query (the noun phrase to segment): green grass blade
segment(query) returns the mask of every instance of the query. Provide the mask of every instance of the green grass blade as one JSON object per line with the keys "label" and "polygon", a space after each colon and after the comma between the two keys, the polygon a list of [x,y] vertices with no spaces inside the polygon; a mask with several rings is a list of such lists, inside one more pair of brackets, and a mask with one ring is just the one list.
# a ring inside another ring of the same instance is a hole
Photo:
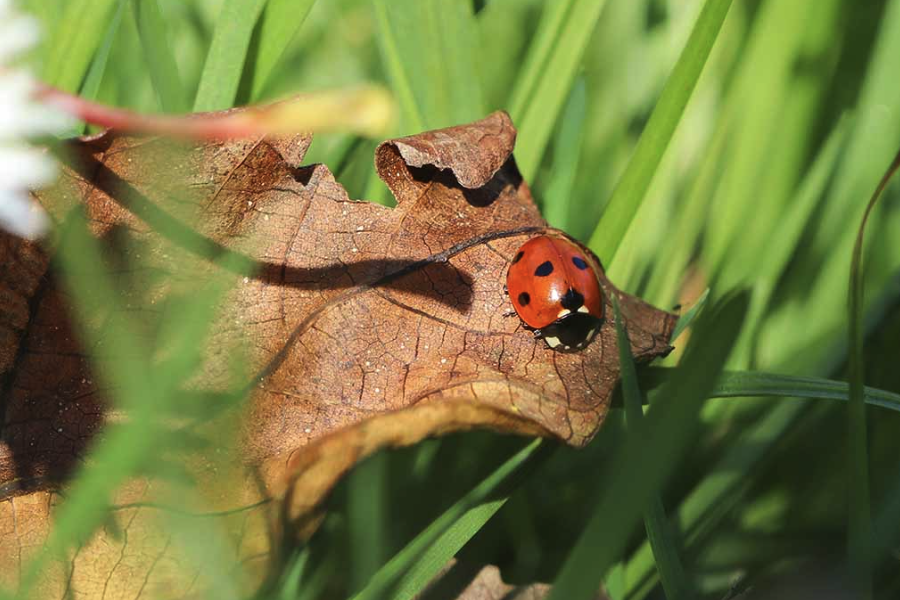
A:
{"label": "green grass blade", "polygon": [[47,58],[44,66],[43,79],[50,84],[73,93],[78,91],[96,53],[109,29],[109,23],[118,0],[72,0],[66,4],[63,14],[52,34],[48,38]]}
{"label": "green grass blade", "polygon": [[249,101],[254,102],[261,98],[268,82],[288,47],[299,31],[316,0],[268,0],[260,18],[256,32],[257,42],[248,58],[247,73],[249,89]]}
{"label": "green grass blade", "polygon": [[[775,224],[786,199],[793,190],[805,160],[809,121],[817,111],[805,101],[807,84],[791,66],[802,60],[825,60],[810,49],[808,57],[803,53],[815,37],[813,31],[828,28],[833,18],[835,1],[811,2],[807,0],[785,3],[774,0],[767,0],[761,3],[743,60],[729,95],[729,109],[739,115],[731,132],[730,161],[724,165],[722,179],[716,191],[717,201],[710,206],[710,215],[717,226],[706,228],[704,244],[704,265],[715,272],[723,271],[723,278],[735,279],[749,269],[736,256],[730,264],[725,260],[733,250],[754,252],[765,236],[748,236],[747,231],[766,232]],[[753,245],[752,249],[741,248],[742,239]],[[722,282],[726,288],[734,283],[726,280]],[[817,74],[809,78],[820,81]]]}
{"label": "green grass blade", "polygon": [[586,48],[606,0],[572,0],[546,4],[541,27],[529,53],[522,77],[519,81],[510,101],[510,113],[518,129],[516,152],[517,164],[527,182],[534,179],[559,115],[569,95]]}
{"label": "green grass blade", "polygon": [[676,375],[660,393],[667,400],[654,406],[646,418],[644,435],[627,437],[626,443],[610,459],[611,470],[604,486],[606,490],[578,541],[566,560],[549,595],[549,600],[575,600],[591,598],[596,591],[607,569],[620,557],[635,524],[654,489],[658,489],[672,472],[678,458],[689,444],[703,403],[715,384],[741,328],[748,303],[747,294],[743,293],[725,299],[710,311],[701,316],[693,342],[688,348]]}
{"label": "green grass blade", "polygon": [[[114,490],[132,470],[145,452],[153,431],[148,421],[133,421],[128,425],[110,429],[92,453],[92,457],[80,469],[55,520],[55,525],[44,548],[28,565],[24,572],[21,587],[27,590],[36,582],[48,560],[63,553],[73,545],[83,543],[103,520]],[[62,264],[65,282],[73,297],[79,324],[84,325],[107,311],[114,317],[129,314],[120,303],[111,278],[97,266],[104,264],[98,243],[90,236],[84,216],[76,211],[64,226],[59,257]],[[110,319],[111,335],[98,337],[90,327],[82,326],[84,339],[97,341],[86,345],[96,348],[102,338],[105,352],[117,357],[116,369],[98,369],[98,376],[106,379],[104,388],[116,390],[115,397],[124,405],[144,408],[145,413],[152,412],[154,396],[158,388],[145,367],[150,357],[149,350],[142,346],[135,324],[125,317]],[[134,414],[138,418],[150,415]]]}
{"label": "green grass blade", "polygon": [[[755,371],[723,371],[710,396],[718,398],[741,397],[790,397],[849,401],[850,389],[846,382],[816,377],[787,375]],[[900,412],[900,394],[877,388],[865,386],[863,397],[866,404]],[[669,367],[649,367],[644,370],[644,377],[652,386],[657,386],[675,373],[677,369]]]}
{"label": "green grass blade", "polygon": [[109,59],[110,53],[120,26],[125,9],[129,0],[120,0],[111,20],[107,31],[86,75],[79,94],[83,98],[94,101],[97,97]]}
{"label": "green grass blade", "polygon": [[604,264],[610,264],[641,204],[705,64],[731,5],[731,0],[706,0],[688,41],[643,132],[628,166],[620,179],[589,243]]}
{"label": "green grass blade", "polygon": [[[760,326],[764,323],[779,281],[797,253],[801,238],[817,208],[821,207],[828,185],[832,182],[834,170],[845,148],[850,122],[848,118],[842,117],[832,131],[818,153],[787,206],[781,209],[778,218],[764,219],[768,226],[765,243],[756,242],[743,244],[753,249],[736,246],[722,273],[719,285],[729,285],[741,280],[754,282],[754,294],[750,314],[747,321],[747,332],[736,352],[736,367],[747,364],[755,352]],[[742,261],[752,261],[754,267],[736,266]]]}
{"label": "green grass blade", "polygon": [[683,284],[698,241],[701,236],[715,187],[719,178],[725,149],[729,140],[730,120],[727,115],[721,115],[699,171],[686,194],[686,197],[679,209],[679,215],[667,239],[667,252],[657,258],[651,269],[651,273],[645,296],[648,300],[658,305],[668,305],[677,299],[679,287]]}
{"label": "green grass blade", "polygon": [[795,198],[780,219],[777,230],[772,237],[779,241],[774,244],[768,244],[758,257],[759,265],[757,277],[764,277],[773,283],[785,270],[795,252],[805,227],[824,194],[845,143],[850,124],[848,118],[841,118],[824,143],[798,189]]}
{"label": "green grass blade", "polygon": [[[669,524],[662,501],[658,493],[654,493],[645,510],[644,519],[646,533],[656,560],[661,582],[667,598],[671,600],[681,600],[693,597],[692,587],[681,562],[678,547]],[[643,435],[643,419],[642,398],[628,336],[623,323],[617,298],[612,296],[621,369],[621,382],[627,422],[632,435]]]}
{"label": "green grass blade", "polygon": [[395,32],[388,10],[388,3],[384,0],[373,0],[373,8],[376,22],[379,29],[379,44],[384,63],[391,80],[392,89],[397,97],[401,108],[403,121],[406,128],[414,132],[423,131],[425,127],[425,114],[420,106],[413,89],[413,80],[406,68],[400,45],[400,38]]}
{"label": "green grass blade", "polygon": [[[118,32],[126,6],[129,0],[120,0],[111,21],[109,27],[85,77],[79,95],[88,100],[96,100],[98,95],[108,62],[111,50]],[[88,131],[89,125],[85,123],[80,128],[80,133],[85,135]]]}
{"label": "green grass blade", "polygon": [[380,451],[354,469],[348,479],[348,523],[350,534],[350,564],[351,589],[356,590],[362,589],[367,582],[384,562],[388,558],[385,553],[387,547],[389,515],[386,504],[387,493],[388,455]]}
{"label": "green grass blade", "polygon": [[571,217],[574,186],[578,173],[580,153],[583,141],[587,99],[585,82],[582,78],[574,85],[561,119],[561,126],[554,140],[553,161],[553,171],[544,196],[543,213],[550,225],[562,230],[568,230],[569,221]]}
{"label": "green grass blade", "polygon": [[38,19],[41,23],[43,29],[47,32],[55,30],[63,11],[61,10],[64,0],[19,0],[18,5],[25,11]]}
{"label": "green grass blade", "polygon": [[[809,405],[806,401],[779,402],[771,411],[767,412],[758,424],[740,433],[721,458],[706,471],[710,474],[680,503],[676,517],[684,536],[683,543],[693,551],[699,540],[712,531],[729,515],[750,484],[747,474],[767,456],[772,445],[783,437],[808,409]],[[645,542],[635,551],[626,564],[626,578],[630,586],[628,599],[635,600],[645,597],[654,584],[655,565],[649,543]]]}
{"label": "green grass blade", "polygon": [[[492,0],[483,5],[475,16],[477,20],[479,44],[482,55],[491,58],[480,62],[480,72],[486,105],[490,108],[499,107],[508,107],[510,93],[522,78],[523,67],[522,60],[532,40],[532,26],[536,21],[534,12],[538,10],[534,0]],[[564,2],[553,2],[546,5],[556,5]]]}
{"label": "green grass blade", "polygon": [[162,16],[157,0],[133,0],[132,4],[134,16],[147,67],[162,109],[169,113],[185,113],[189,107],[188,98],[182,85],[177,63],[171,49],[167,33],[169,29]]}
{"label": "green grass blade", "polygon": [[[792,261],[797,272],[816,273],[815,277],[793,285],[790,280],[784,282],[785,294],[791,294],[791,301],[769,316],[761,337],[769,339],[766,347],[759,349],[771,355],[773,363],[789,365],[793,369],[798,361],[813,362],[824,361],[829,350],[823,339],[837,335],[844,337],[846,322],[846,295],[834,292],[846,288],[856,230],[847,224],[861,222],[865,203],[851,200],[868,198],[889,165],[900,142],[900,119],[895,118],[900,110],[900,80],[896,76],[896,57],[900,51],[900,3],[886,3],[874,31],[870,57],[862,66],[865,71],[844,153],[837,166],[832,186],[816,217],[816,227]],[[885,281],[889,275],[885,272],[900,268],[900,255],[895,246],[877,254],[881,267],[870,274],[873,282]],[[878,219],[869,224],[870,236],[887,244],[897,239],[887,220]]]}
{"label": "green grass blade", "polygon": [[[684,545],[693,549],[729,515],[753,482],[746,476],[769,456],[772,446],[782,440],[802,418],[807,417],[816,404],[810,400],[825,399],[848,401],[850,387],[844,382],[818,378],[744,371],[740,372],[727,371],[722,374],[710,397],[795,397],[801,400],[776,402],[757,423],[741,432],[719,460],[707,470],[708,475],[699,484],[679,505],[677,517],[684,535]],[[655,564],[649,544],[645,542],[628,559],[626,568],[630,599],[637,600],[646,596],[654,584]],[[900,412],[900,395],[868,386],[865,390],[866,403]],[[845,350],[829,360],[826,366],[807,366],[814,370],[829,371],[845,363]],[[664,377],[669,370],[651,366],[645,373],[645,381]],[[900,285],[885,297],[884,302],[895,307]],[[883,314],[884,307],[872,306],[868,317]],[[866,322],[870,331],[880,320],[869,318]]]}
{"label": "green grass blade", "polygon": [[863,322],[864,301],[863,278],[863,248],[866,225],[878,201],[891,178],[900,166],[900,153],[899,151],[882,178],[867,205],[857,235],[853,250],[849,280],[848,307],[849,380],[850,394],[848,409],[849,462],[848,466],[849,512],[848,556],[855,591],[865,600],[872,597],[872,566],[871,545],[872,533],[869,482],[869,467],[867,425],[864,387]]}
{"label": "green grass blade", "polygon": [[477,48],[477,31],[471,3],[465,0],[373,0],[379,44],[385,65],[394,90],[400,101],[404,129],[408,132],[437,128],[471,121],[485,116],[485,108],[476,58]]}
{"label": "green grass blade", "polygon": [[[846,382],[816,377],[788,375],[755,371],[724,371],[711,392],[710,398],[761,397],[789,397],[849,401],[850,389]],[[863,398],[866,404],[900,412],[900,394],[881,389],[865,386]],[[644,379],[651,385],[656,386],[674,375],[677,369],[669,367],[649,367],[644,370]]]}
{"label": "green grass blade", "polygon": [[567,16],[576,0],[560,0],[545,4],[541,15],[540,26],[528,52],[526,60],[517,77],[517,84],[509,99],[508,110],[512,118],[516,121],[524,116],[530,101],[542,80],[555,46],[560,43],[560,37]]}
{"label": "green grass blade", "polygon": [[[845,382],[813,377],[793,376],[761,372],[741,371],[723,373],[712,393],[712,397],[758,397],[766,396],[840,400],[847,401],[850,393],[849,386]],[[863,395],[865,403],[900,412],[900,394],[866,386]]]}
{"label": "green grass blade", "polygon": [[672,333],[671,340],[676,340],[694,321],[706,305],[710,291],[708,287],[696,302],[687,312],[680,316]]}
{"label": "green grass blade", "polygon": [[302,550],[296,551],[289,562],[287,567],[282,571],[281,576],[283,585],[278,591],[277,596],[278,600],[295,600],[299,598],[302,590],[306,587],[305,575],[307,574],[307,566],[309,561],[310,553],[308,546],[304,546]]}
{"label": "green grass blade", "polygon": [[448,509],[377,572],[366,587],[354,596],[352,600],[373,600],[381,598],[390,591],[392,600],[407,600],[427,585],[447,562],[506,502],[511,484],[520,478],[525,470],[533,468],[546,453],[548,447],[539,440],[535,440],[513,456]]}
{"label": "green grass blade", "polygon": [[266,3],[266,0],[225,0],[220,10],[211,44],[207,54],[194,103],[194,112],[200,112],[221,110],[233,107],[237,95],[254,27]]}

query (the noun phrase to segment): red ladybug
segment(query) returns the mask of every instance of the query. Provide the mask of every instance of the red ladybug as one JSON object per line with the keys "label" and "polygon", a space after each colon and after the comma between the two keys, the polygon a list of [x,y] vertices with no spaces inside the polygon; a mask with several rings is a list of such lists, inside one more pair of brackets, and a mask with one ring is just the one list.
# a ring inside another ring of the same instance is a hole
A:
{"label": "red ladybug", "polygon": [[596,269],[600,268],[593,258],[589,258],[579,245],[563,237],[540,235],[529,240],[520,247],[510,265],[507,275],[507,289],[516,312],[527,328],[533,330],[536,337],[542,337],[551,348],[567,351],[579,350],[589,343],[602,324],[604,313],[604,300]]}

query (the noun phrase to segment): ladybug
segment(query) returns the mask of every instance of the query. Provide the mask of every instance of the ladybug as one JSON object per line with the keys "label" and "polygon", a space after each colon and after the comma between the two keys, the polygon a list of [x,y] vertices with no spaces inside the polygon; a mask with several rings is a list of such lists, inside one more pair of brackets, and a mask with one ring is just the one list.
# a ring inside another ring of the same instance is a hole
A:
{"label": "ladybug", "polygon": [[563,351],[574,351],[585,347],[599,330],[604,318],[604,300],[598,277],[599,264],[593,257],[587,258],[584,250],[572,240],[553,235],[540,235],[525,242],[517,251],[509,267],[507,275],[507,290],[516,313],[526,327],[545,340],[549,347]]}

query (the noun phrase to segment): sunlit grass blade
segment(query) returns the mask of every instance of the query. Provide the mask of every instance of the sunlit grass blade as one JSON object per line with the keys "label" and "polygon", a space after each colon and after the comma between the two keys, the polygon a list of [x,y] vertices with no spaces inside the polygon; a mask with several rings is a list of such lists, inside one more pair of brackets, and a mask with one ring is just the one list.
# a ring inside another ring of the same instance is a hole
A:
{"label": "sunlit grass blade", "polygon": [[670,339],[675,340],[691,325],[704,308],[708,300],[710,291],[708,287],[690,309],[679,317]]}
{"label": "sunlit grass blade", "polygon": [[678,459],[687,446],[696,427],[699,411],[715,384],[741,328],[748,303],[747,293],[741,293],[724,299],[715,307],[701,316],[696,332],[677,373],[660,393],[666,400],[655,405],[648,415],[642,436],[629,435],[625,443],[609,460],[611,467],[604,486],[606,492],[601,497],[590,520],[559,573],[549,596],[550,600],[576,600],[591,598],[607,570],[621,555],[644,506],[654,490],[659,488],[672,473]]}
{"label": "sunlit grass blade", "polygon": [[[628,596],[626,591],[627,589],[625,578],[625,566],[622,562],[618,562],[610,568],[603,582],[604,589],[611,600],[626,600]],[[655,567],[655,561],[653,566]]]}
{"label": "sunlit grass blade", "polygon": [[558,44],[566,18],[574,4],[575,0],[562,0],[545,4],[541,15],[540,24],[536,35],[532,41],[525,62],[519,70],[516,86],[512,92],[508,104],[508,111],[514,120],[524,117],[527,107],[546,71],[547,65],[554,51],[554,46]]}
{"label": "sunlit grass blade", "polygon": [[644,198],[652,179],[673,135],[714,44],[731,4],[731,0],[706,0],[689,39],[643,132],[628,166],[619,181],[589,243],[604,264],[610,264],[624,236]]}
{"label": "sunlit grass blade", "polygon": [[512,488],[525,472],[534,468],[547,453],[549,447],[540,440],[535,440],[513,456],[448,509],[377,572],[366,587],[354,596],[353,600],[372,600],[384,598],[389,591],[391,600],[408,600],[425,587],[457,551],[482,528],[487,521],[504,505]]}
{"label": "sunlit grass blade", "polygon": [[296,551],[288,565],[281,574],[283,585],[279,587],[277,595],[278,600],[296,600],[300,598],[301,590],[306,589],[305,580],[310,554],[308,545],[297,551]]}
{"label": "sunlit grass blade", "polygon": [[535,22],[534,15],[536,8],[532,3],[519,0],[494,0],[482,4],[475,16],[477,23],[479,44],[481,55],[491,59],[479,62],[480,72],[486,105],[490,108],[507,106],[511,89],[521,77],[522,70],[522,57],[532,39],[531,31],[529,25]]}
{"label": "sunlit grass blade", "polygon": [[[673,600],[693,598],[692,587],[681,562],[677,543],[674,537],[659,494],[654,492],[645,509],[644,516],[645,529],[656,561],[663,588],[668,599]],[[642,396],[639,386],[628,335],[623,323],[617,298],[612,296],[621,370],[621,383],[628,426],[632,435],[640,436],[644,433],[643,422]]]}
{"label": "sunlit grass blade", "polygon": [[[862,211],[857,203],[847,202],[847,198],[865,198],[879,182],[895,150],[900,132],[900,121],[896,118],[900,95],[900,81],[895,76],[895,59],[900,51],[900,5],[887,2],[878,23],[877,38],[873,42],[872,56],[868,62],[865,79],[861,86],[859,99],[854,109],[855,121],[848,144],[847,155],[837,170],[835,185],[812,241],[823,253],[833,249],[834,240],[848,234],[851,241],[856,231],[846,226],[847,220],[861,217]],[[846,277],[842,271],[836,277]]]}
{"label": "sunlit grass blade", "polygon": [[710,201],[720,175],[723,153],[729,139],[730,122],[726,114],[720,117],[699,171],[686,193],[686,197],[679,209],[679,215],[666,242],[667,251],[664,256],[659,256],[651,267],[650,277],[645,295],[648,301],[664,306],[676,301],[680,286],[684,283],[698,240],[702,234]]}
{"label": "sunlit grass blade", "polygon": [[237,95],[254,27],[266,3],[266,0],[225,0],[219,12],[212,41],[207,54],[194,103],[194,112],[200,112],[221,110],[233,107]]}
{"label": "sunlit grass blade", "polygon": [[91,100],[96,99],[106,70],[111,50],[129,0],[120,0],[114,13],[105,36],[92,61],[79,93],[81,97]]}
{"label": "sunlit grass blade", "polygon": [[254,102],[262,97],[266,85],[290,44],[300,29],[316,0],[268,0],[257,25],[254,35],[257,43],[252,45],[245,72],[249,80],[249,101]]}
{"label": "sunlit grass blade", "polygon": [[[92,61],[81,88],[79,95],[88,100],[96,100],[106,69],[112,47],[119,30],[123,15],[129,0],[119,0],[119,3],[111,20],[105,36]],[[87,133],[89,125],[85,124],[80,127],[80,134]]]}
{"label": "sunlit grass blade", "polygon": [[868,440],[864,385],[863,326],[864,297],[863,282],[863,248],[867,223],[878,201],[893,175],[900,167],[900,152],[898,152],[882,178],[867,205],[859,228],[853,250],[849,280],[848,309],[849,378],[850,396],[848,411],[849,463],[847,467],[849,498],[849,510],[848,555],[855,591],[864,599],[872,598],[871,513],[869,486],[869,473]]}
{"label": "sunlit grass blade", "polygon": [[166,113],[181,113],[188,110],[189,102],[182,84],[177,63],[171,49],[167,33],[169,29],[162,16],[157,0],[132,0],[133,12],[145,58],[146,65],[161,106]]}
{"label": "sunlit grass blade", "polygon": [[399,40],[388,14],[388,5],[382,0],[373,0],[375,19],[379,28],[379,44],[387,72],[391,80],[392,88],[398,99],[401,109],[403,121],[406,127],[413,131],[421,131],[425,129],[425,115],[413,90],[413,82],[412,75],[407,71],[399,44]]}
{"label": "sunlit grass blade", "polygon": [[605,4],[605,0],[566,0],[546,4],[538,33],[529,52],[523,71],[510,100],[510,113],[518,129],[516,152],[517,165],[527,181],[534,179],[559,115],[569,95],[585,50]]}
{"label": "sunlit grass blade", "polygon": [[43,79],[50,84],[70,92],[77,92],[81,85],[97,50],[109,28],[109,23],[118,0],[73,0],[65,4],[65,9],[54,30],[48,38],[47,58],[44,66]]}
{"label": "sunlit grass blade", "polygon": [[771,237],[778,242],[768,244],[757,258],[759,267],[757,274],[773,283],[785,270],[796,249],[805,228],[826,190],[845,143],[850,121],[846,118],[841,118],[821,148],[805,177],[791,203],[779,220],[778,229]]}
{"label": "sunlit grass blade", "polygon": [[53,31],[61,16],[62,11],[60,10],[63,0],[19,0],[18,4],[21,8],[40,20],[41,24],[45,31]]}
{"label": "sunlit grass blade", "polygon": [[[848,118],[842,118],[831,132],[799,186],[789,207],[777,218],[774,231],[768,237],[769,242],[763,247],[744,255],[744,260],[752,260],[754,264],[752,275],[754,282],[754,294],[750,314],[747,321],[747,333],[737,351],[746,355],[748,361],[757,340],[760,326],[763,322],[780,278],[788,267],[791,259],[796,253],[802,236],[816,208],[820,206],[828,185],[832,181],[833,171],[844,149],[850,124]],[[735,281],[730,275],[723,273],[723,280]]]}
{"label": "sunlit grass blade", "polygon": [[575,83],[561,119],[561,125],[554,141],[553,158],[553,170],[544,195],[543,212],[545,218],[551,226],[566,231],[568,227],[572,208],[572,196],[574,192],[574,184],[578,173],[579,161],[584,134],[584,126],[586,110],[586,96],[585,81],[581,79]]}
{"label": "sunlit grass blade", "polygon": [[[738,280],[753,278],[752,263],[735,256],[726,262],[730,254],[745,252],[754,257],[778,218],[795,186],[806,160],[810,124],[821,96],[815,93],[810,101],[808,88],[827,83],[827,78],[816,69],[801,79],[791,66],[802,60],[816,60],[827,66],[821,46],[832,47],[831,30],[838,13],[835,0],[816,2],[807,0],[785,3],[774,0],[767,0],[760,5],[747,46],[746,53],[729,94],[727,110],[739,115],[731,132],[730,159],[723,167],[722,180],[716,191],[716,201],[710,207],[711,220],[718,225],[705,230],[704,263],[710,272],[720,273],[726,288]],[[799,34],[786,36],[786,31]]]}
{"label": "sunlit grass blade", "polygon": [[[857,199],[868,198],[889,165],[900,142],[900,81],[896,76],[896,57],[900,51],[900,3],[886,3],[873,34],[871,54],[864,66],[865,74],[853,112],[854,118],[846,144],[846,151],[837,165],[834,182],[821,207],[809,239],[793,259],[795,270],[816,274],[810,279],[784,281],[785,293],[792,295],[792,301],[768,317],[762,337],[768,344],[760,350],[768,353],[773,360],[797,368],[799,358],[811,362],[822,361],[829,348],[820,342],[826,337],[843,335],[846,324],[846,296],[835,292],[846,288],[856,230],[847,224],[860,222],[865,207]],[[894,245],[879,255],[881,267],[868,275],[883,282],[890,272],[900,267],[900,254]],[[886,218],[870,222],[868,235],[886,245],[898,239]]]}
{"label": "sunlit grass blade", "polygon": [[478,73],[476,28],[471,2],[464,0],[372,0],[377,28],[377,37],[386,70],[401,106],[404,134],[469,122],[485,116],[485,107]]}

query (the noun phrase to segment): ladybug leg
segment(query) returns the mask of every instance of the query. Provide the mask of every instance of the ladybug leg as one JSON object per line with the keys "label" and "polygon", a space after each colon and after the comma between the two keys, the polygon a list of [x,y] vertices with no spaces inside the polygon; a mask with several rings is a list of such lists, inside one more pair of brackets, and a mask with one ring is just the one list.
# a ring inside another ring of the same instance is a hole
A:
{"label": "ladybug leg", "polygon": [[532,332],[535,339],[541,339],[543,336],[542,330],[538,329],[533,329]]}
{"label": "ladybug leg", "polygon": [[508,288],[507,284],[504,284],[503,289],[504,294],[508,296],[509,295]]}
{"label": "ladybug leg", "polygon": [[509,309],[504,312],[502,316],[505,317],[509,317],[516,316],[517,313],[516,313],[514,309]]}

